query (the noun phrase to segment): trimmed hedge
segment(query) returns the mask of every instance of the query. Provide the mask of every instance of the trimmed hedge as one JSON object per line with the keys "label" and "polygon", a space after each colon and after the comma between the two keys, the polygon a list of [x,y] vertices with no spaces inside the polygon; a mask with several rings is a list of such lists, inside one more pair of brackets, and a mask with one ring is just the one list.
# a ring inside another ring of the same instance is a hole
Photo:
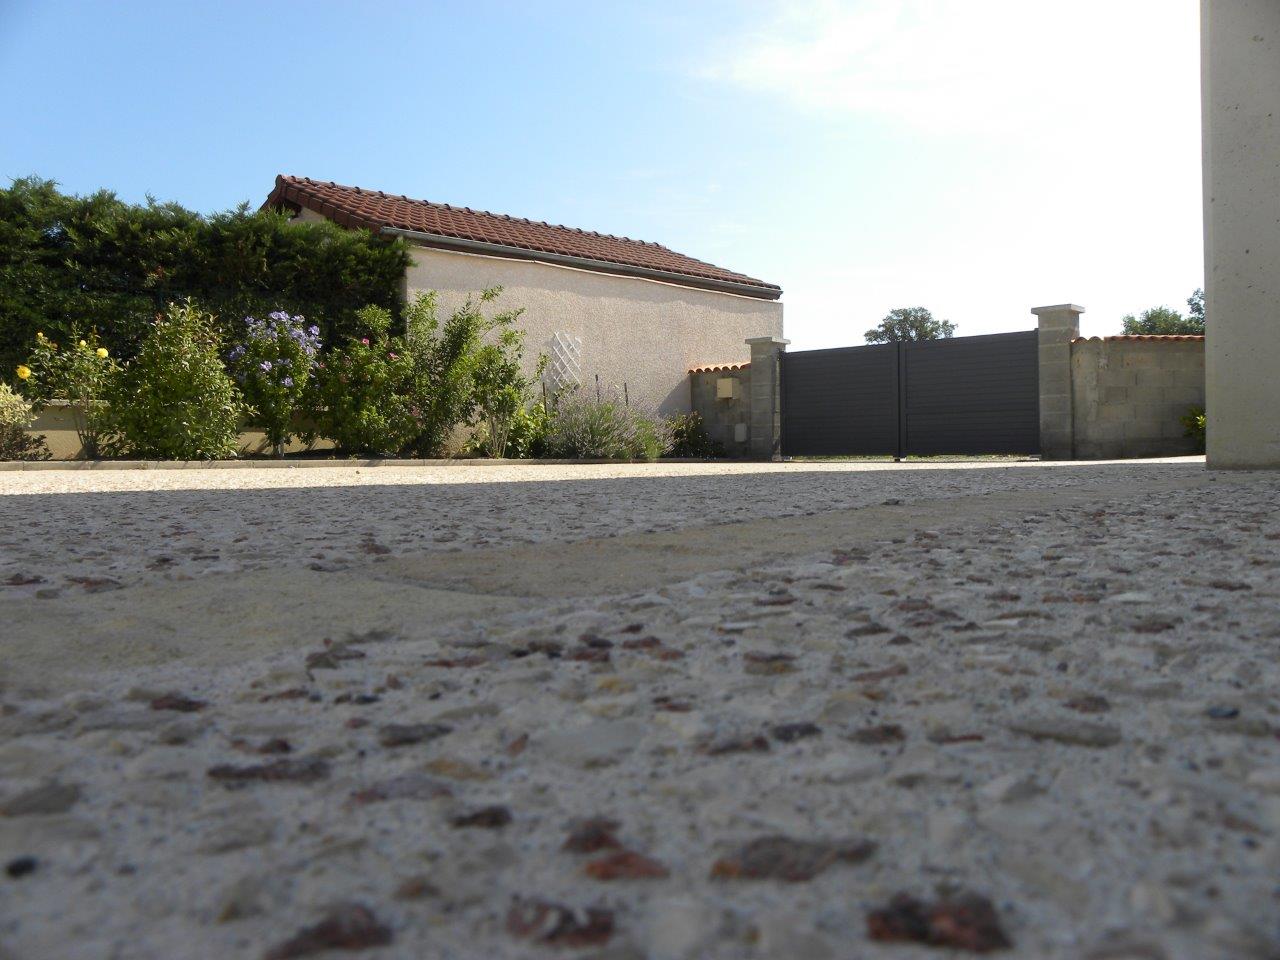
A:
{"label": "trimmed hedge", "polygon": [[262,315],[283,303],[320,327],[325,343],[342,342],[357,331],[356,311],[369,304],[385,307],[399,320],[403,313],[402,282],[411,258],[404,242],[326,223],[289,223],[285,214],[249,210],[247,205],[207,217],[172,203],[127,204],[107,190],[83,197],[63,194],[52,181],[24,177],[0,192],[0,369],[9,370],[24,359],[38,330],[57,342],[67,340],[75,329],[95,328],[114,355],[126,360],[135,354],[152,321],[169,303],[191,298],[218,317],[223,337],[235,339],[244,316]]}

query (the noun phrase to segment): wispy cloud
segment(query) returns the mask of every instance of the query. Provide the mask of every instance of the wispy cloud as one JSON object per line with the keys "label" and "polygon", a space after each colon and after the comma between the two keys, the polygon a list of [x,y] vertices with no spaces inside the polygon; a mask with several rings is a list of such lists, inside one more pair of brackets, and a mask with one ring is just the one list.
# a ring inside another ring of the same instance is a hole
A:
{"label": "wispy cloud", "polygon": [[1195,0],[1075,0],[1069,4],[1030,0],[813,0],[785,3],[737,34],[719,38],[695,72],[703,78],[786,99],[808,110],[853,113],[934,133],[1014,131],[1091,133],[1184,120],[1189,115],[1186,97],[1171,96],[1171,83],[1195,97],[1195,75],[1166,68],[1172,58],[1194,58],[1199,54],[1185,26]]}
{"label": "wispy cloud", "polygon": [[1026,326],[1031,305],[1068,299],[1085,302],[1095,331],[1118,326],[1119,315],[1162,301],[1178,304],[1200,280],[1198,24],[1196,0],[915,0],[795,0],[760,8],[756,17],[709,41],[688,73],[700,81],[806,117],[808,130],[858,134],[857,145],[833,160],[852,172],[807,209],[801,242],[777,247],[787,291],[788,332],[802,344],[849,342],[849,325],[865,328],[890,307],[921,301],[961,322],[963,334]]}

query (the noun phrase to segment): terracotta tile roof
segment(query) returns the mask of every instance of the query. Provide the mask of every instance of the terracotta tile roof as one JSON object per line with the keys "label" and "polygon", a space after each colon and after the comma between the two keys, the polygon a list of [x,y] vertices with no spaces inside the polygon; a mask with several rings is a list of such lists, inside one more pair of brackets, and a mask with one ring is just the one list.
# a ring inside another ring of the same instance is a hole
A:
{"label": "terracotta tile roof", "polygon": [[707,365],[690,368],[689,373],[706,373],[729,372],[744,370],[750,368],[750,362],[722,364],[718,365]]}
{"label": "terracotta tile roof", "polygon": [[1113,341],[1201,341],[1205,339],[1204,335],[1113,335],[1102,337],[1077,337],[1072,342],[1082,342],[1090,340]]}
{"label": "terracotta tile roof", "polygon": [[693,286],[741,285],[746,294],[775,300],[781,293],[781,287],[674,252],[658,244],[475,210],[293,176],[280,175],[263,208],[307,208],[344,226],[421,232],[442,238],[438,245],[426,240],[427,245],[447,246],[449,238],[515,248],[535,255],[539,253],[619,265],[619,272],[656,271]]}

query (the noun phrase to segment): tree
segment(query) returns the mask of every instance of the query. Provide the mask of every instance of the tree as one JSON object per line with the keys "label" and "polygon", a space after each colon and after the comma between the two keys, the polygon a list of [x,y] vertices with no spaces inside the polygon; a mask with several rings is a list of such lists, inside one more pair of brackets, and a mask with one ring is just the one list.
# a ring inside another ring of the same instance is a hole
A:
{"label": "tree", "polygon": [[1199,305],[1201,313],[1197,316],[1196,294],[1187,301],[1191,309],[1191,315],[1186,317],[1177,311],[1166,306],[1157,306],[1144,311],[1137,317],[1131,314],[1125,316],[1122,321],[1124,335],[1192,335],[1203,334],[1205,327],[1203,313],[1202,293]]}
{"label": "tree", "polygon": [[931,312],[924,307],[894,308],[884,317],[879,326],[867,331],[863,338],[869,343],[887,343],[921,341],[951,338],[955,330],[955,324],[947,320],[935,320]]}
{"label": "tree", "polygon": [[1205,322],[1205,296],[1203,288],[1196,288],[1192,295],[1186,301],[1189,309],[1188,314],[1189,318],[1197,320],[1202,325],[1202,329]]}

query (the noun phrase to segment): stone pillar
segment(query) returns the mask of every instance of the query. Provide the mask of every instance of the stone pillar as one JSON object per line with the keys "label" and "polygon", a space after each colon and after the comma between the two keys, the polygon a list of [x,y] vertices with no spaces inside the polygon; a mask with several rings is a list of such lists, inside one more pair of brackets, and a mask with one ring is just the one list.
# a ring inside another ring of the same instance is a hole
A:
{"label": "stone pillar", "polygon": [[1202,110],[1205,243],[1207,461],[1210,468],[1280,468],[1280,0],[1202,0]]}
{"label": "stone pillar", "polygon": [[1031,312],[1038,317],[1039,347],[1039,405],[1041,458],[1048,460],[1065,460],[1074,458],[1074,441],[1071,366],[1071,341],[1079,336],[1079,318],[1085,309],[1073,303],[1033,308]]}
{"label": "stone pillar", "polygon": [[751,354],[749,409],[750,453],[755,459],[781,460],[780,359],[790,341],[780,337],[767,336],[747,339]]}

